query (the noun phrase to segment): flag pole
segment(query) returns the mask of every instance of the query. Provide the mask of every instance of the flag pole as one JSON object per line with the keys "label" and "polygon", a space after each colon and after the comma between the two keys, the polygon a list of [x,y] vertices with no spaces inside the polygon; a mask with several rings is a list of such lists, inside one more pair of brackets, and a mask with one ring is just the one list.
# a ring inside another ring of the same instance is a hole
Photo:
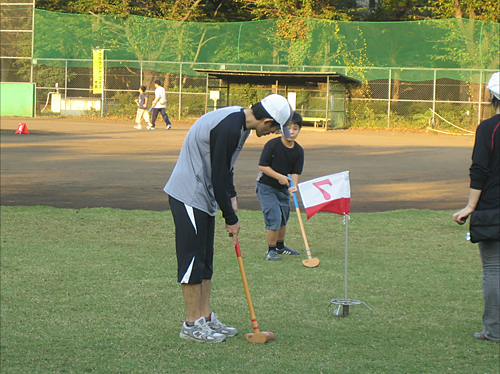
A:
{"label": "flag pole", "polygon": [[344,295],[344,299],[348,300],[348,223],[349,217],[346,213],[345,215],[344,213],[345,236],[345,276]]}
{"label": "flag pole", "polygon": [[[344,211],[343,223],[345,226],[345,234],[344,267],[345,272],[344,277],[344,299],[332,299],[330,303],[329,307],[333,304],[337,305],[337,308],[332,312],[336,316],[349,316],[349,306],[363,304],[372,312],[372,310],[366,303],[359,300],[349,299],[348,296],[348,223],[350,216],[345,212],[349,211],[345,206]],[[345,187],[345,191],[349,193],[344,195],[345,196],[350,195],[350,191],[348,191],[348,185],[346,182]],[[342,307],[342,313],[340,310]]]}

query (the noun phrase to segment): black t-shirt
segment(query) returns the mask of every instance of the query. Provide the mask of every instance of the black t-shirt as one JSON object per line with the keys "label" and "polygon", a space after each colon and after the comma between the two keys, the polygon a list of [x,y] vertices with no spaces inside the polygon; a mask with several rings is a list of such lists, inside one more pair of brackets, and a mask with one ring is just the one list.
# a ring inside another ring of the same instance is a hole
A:
{"label": "black t-shirt", "polygon": [[[294,174],[301,174],[303,169],[304,159],[304,152],[302,147],[296,142],[294,142],[294,148],[287,148],[283,143],[281,137],[277,137],[267,142],[263,149],[259,163],[259,166],[266,166],[270,167],[275,171],[283,175]],[[282,185],[275,179],[266,175],[261,172],[257,178],[260,183],[282,190],[287,189],[287,186]]]}

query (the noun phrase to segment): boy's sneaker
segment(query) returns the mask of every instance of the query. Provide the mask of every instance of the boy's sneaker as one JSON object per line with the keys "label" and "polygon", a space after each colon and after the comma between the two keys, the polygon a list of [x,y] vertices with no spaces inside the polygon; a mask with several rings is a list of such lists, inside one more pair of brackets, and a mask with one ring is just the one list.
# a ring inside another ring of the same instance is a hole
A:
{"label": "boy's sneaker", "polygon": [[218,333],[211,329],[203,316],[198,319],[194,322],[194,326],[187,326],[185,321],[183,322],[181,330],[179,336],[184,339],[191,340],[199,342],[222,342],[226,340],[226,336],[224,334]]}
{"label": "boy's sneaker", "polygon": [[142,128],[141,124],[137,124],[136,126],[132,126],[136,129],[141,129]]}
{"label": "boy's sneaker", "polygon": [[172,127],[170,123],[168,125],[167,123],[166,130],[168,130]]}
{"label": "boy's sneaker", "polygon": [[276,250],[269,250],[266,255],[266,259],[272,261],[278,261],[282,259],[278,256],[278,255]]}
{"label": "boy's sneaker", "polygon": [[154,125],[153,125],[150,123],[148,123],[147,129],[150,130],[155,128]]}
{"label": "boy's sneaker", "polygon": [[293,250],[290,248],[286,246],[285,245],[283,249],[277,249],[277,254],[297,255],[299,255],[301,254],[297,251]]}
{"label": "boy's sneaker", "polygon": [[238,330],[236,328],[227,326],[221,322],[218,318],[216,313],[212,312],[211,311],[210,317],[210,321],[207,322],[207,323],[211,329],[217,333],[223,334],[227,337],[234,336],[238,334]]}

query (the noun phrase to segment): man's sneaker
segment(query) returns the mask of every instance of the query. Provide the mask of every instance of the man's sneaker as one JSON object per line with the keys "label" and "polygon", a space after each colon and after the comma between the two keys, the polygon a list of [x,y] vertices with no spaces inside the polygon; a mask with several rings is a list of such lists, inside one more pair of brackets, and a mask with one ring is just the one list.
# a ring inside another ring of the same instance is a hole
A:
{"label": "man's sneaker", "polygon": [[168,125],[167,123],[166,130],[168,130],[172,127],[170,123]]}
{"label": "man's sneaker", "polygon": [[216,313],[212,312],[211,311],[210,317],[210,321],[207,322],[207,323],[211,329],[217,333],[223,334],[227,337],[234,336],[238,334],[238,330],[236,328],[227,326],[221,322],[218,318]]}
{"label": "man's sneaker", "polygon": [[137,124],[136,126],[132,126],[136,129],[141,129],[142,128],[141,124]]}
{"label": "man's sneaker", "polygon": [[277,253],[279,254],[294,255],[299,255],[301,254],[297,251],[291,249],[291,248],[284,246],[284,248],[282,249],[277,249]]}
{"label": "man's sneaker", "polygon": [[267,252],[266,259],[272,261],[278,261],[282,259],[278,256],[278,255],[276,250],[270,250]]}
{"label": "man's sneaker", "polygon": [[149,123],[148,124],[147,129],[150,130],[150,129],[154,129],[155,127],[153,124]]}
{"label": "man's sneaker", "polygon": [[187,326],[185,321],[183,322],[181,330],[179,336],[184,339],[191,340],[199,342],[222,342],[226,340],[226,336],[224,334],[218,333],[211,329],[203,316],[198,319],[194,322],[194,326]]}

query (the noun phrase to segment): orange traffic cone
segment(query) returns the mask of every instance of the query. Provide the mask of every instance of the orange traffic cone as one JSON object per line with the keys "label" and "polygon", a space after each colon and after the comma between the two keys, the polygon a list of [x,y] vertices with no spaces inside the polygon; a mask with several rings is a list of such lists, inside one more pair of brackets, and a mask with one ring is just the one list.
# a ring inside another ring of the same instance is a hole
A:
{"label": "orange traffic cone", "polygon": [[16,131],[16,134],[29,134],[29,131],[27,126],[26,123],[20,123]]}

